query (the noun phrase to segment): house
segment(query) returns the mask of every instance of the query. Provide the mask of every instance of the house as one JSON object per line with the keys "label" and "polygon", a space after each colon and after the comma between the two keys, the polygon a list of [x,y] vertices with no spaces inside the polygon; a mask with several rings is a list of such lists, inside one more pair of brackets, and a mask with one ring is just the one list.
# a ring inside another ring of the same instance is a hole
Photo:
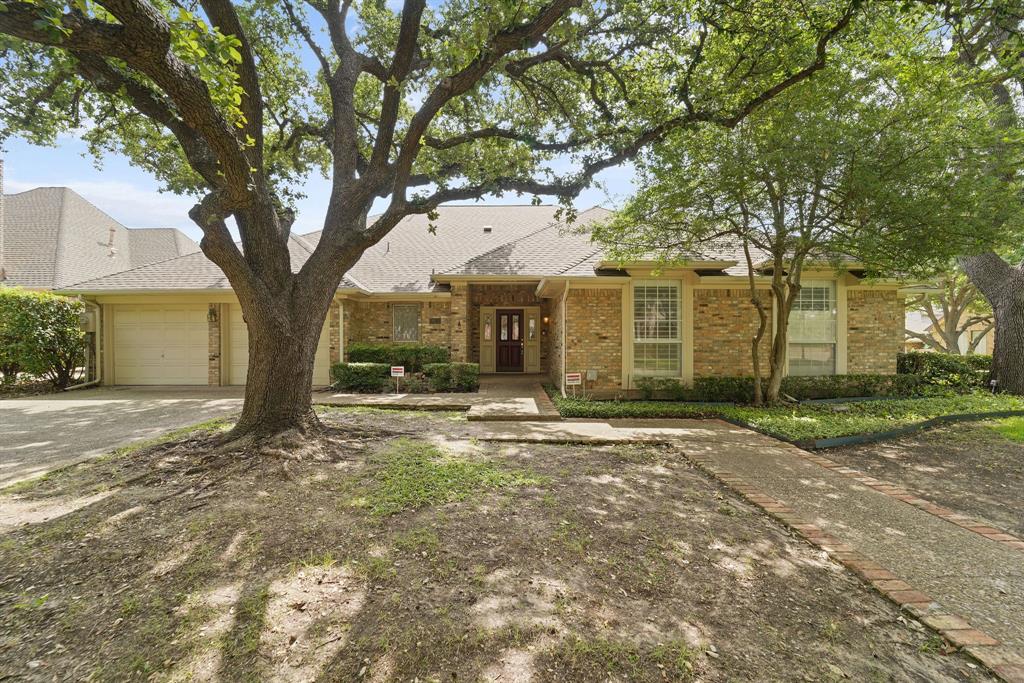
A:
{"label": "house", "polygon": [[[958,340],[959,353],[964,356],[969,353],[980,354],[991,354],[995,344],[995,328],[988,322],[975,322],[964,327],[975,314],[968,312],[962,315],[957,327],[963,331]],[[935,323],[924,311],[910,310],[906,314],[904,349],[908,351],[920,350],[933,351],[933,347],[925,344],[921,336],[932,337],[941,342],[940,332],[936,329],[936,323],[942,326],[944,318],[941,312],[937,311]],[[972,352],[971,345],[975,344]]]}
{"label": "house", "polygon": [[[696,377],[751,374],[749,342],[758,321],[747,290],[747,271],[740,250],[723,245],[722,251],[660,272],[655,262],[614,263],[588,237],[586,226],[611,215],[599,207],[582,212],[570,230],[558,221],[556,206],[442,206],[433,231],[426,216],[408,216],[347,273],[334,298],[317,348],[314,384],[328,384],[330,364],[346,358],[346,349],[355,342],[421,342],[448,346],[454,360],[478,362],[483,373],[543,373],[560,387],[566,372],[582,372],[587,391],[598,396],[624,395],[647,375],[689,381]],[[245,383],[248,351],[246,328],[240,308],[223,273],[199,252],[77,281],[59,288],[66,294],[80,296],[98,307],[103,381],[110,384],[172,384],[228,385]],[[805,274],[803,291],[793,313],[788,369],[791,374],[893,373],[903,341],[903,302],[897,282],[865,282],[856,270],[839,272],[825,267]],[[301,266],[318,243],[319,232],[289,238],[293,269]],[[768,279],[760,270],[754,274],[759,286],[767,287]]]}
{"label": "house", "polygon": [[173,228],[127,228],[67,187],[44,187],[1,197],[0,260],[5,276],[3,284],[43,290],[58,289],[83,281],[199,251],[199,246],[180,231]]}

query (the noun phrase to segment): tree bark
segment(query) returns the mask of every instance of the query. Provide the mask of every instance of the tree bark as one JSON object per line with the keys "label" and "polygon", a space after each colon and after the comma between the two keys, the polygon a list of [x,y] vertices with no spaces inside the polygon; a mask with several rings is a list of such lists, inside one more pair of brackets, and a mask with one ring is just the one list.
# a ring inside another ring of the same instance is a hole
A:
{"label": "tree bark", "polygon": [[758,327],[751,341],[752,364],[753,374],[753,404],[758,407],[764,404],[764,395],[759,352],[761,342],[767,329],[768,315],[761,294],[757,291],[753,260],[751,256],[748,240],[744,239],[743,246],[748,272],[748,284],[752,302],[758,314],[759,320]]}
{"label": "tree bark", "polygon": [[997,390],[1024,396],[1024,264],[1014,267],[994,252],[987,252],[976,256],[963,257],[958,261],[963,269],[992,306],[995,323],[995,340],[991,378],[997,382]]}

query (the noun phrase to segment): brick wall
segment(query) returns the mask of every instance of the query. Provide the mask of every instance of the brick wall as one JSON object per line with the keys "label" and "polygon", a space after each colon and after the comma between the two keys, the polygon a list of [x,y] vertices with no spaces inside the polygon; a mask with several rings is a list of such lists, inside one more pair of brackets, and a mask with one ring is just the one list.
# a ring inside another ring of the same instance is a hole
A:
{"label": "brick wall", "polygon": [[622,290],[607,288],[580,289],[570,288],[566,302],[565,321],[566,329],[565,372],[585,372],[590,369],[598,369],[598,380],[594,383],[587,383],[587,388],[597,395],[613,395],[622,391]]}
{"label": "brick wall", "polygon": [[226,306],[218,304],[208,304],[208,309],[212,308],[217,311],[217,320],[210,321],[208,315],[208,386],[217,386],[221,384],[221,329],[222,319],[226,314]]}
{"label": "brick wall", "polygon": [[469,362],[469,290],[467,286],[460,283],[454,283],[451,287],[451,293],[449,319],[450,333],[450,345],[451,357],[454,362]]}
{"label": "brick wall", "polygon": [[896,357],[903,344],[905,307],[895,290],[873,291],[853,290],[847,293],[847,315],[848,339],[847,346],[847,372],[851,374],[862,373],[877,373],[892,374],[896,372]]}
{"label": "brick wall", "polygon": [[468,356],[469,362],[479,363],[480,355],[480,306],[494,306],[500,308],[518,308],[528,306],[540,306],[541,326],[540,364],[542,372],[549,367],[549,358],[551,334],[550,325],[545,327],[542,321],[545,316],[550,317],[551,300],[542,299],[536,295],[536,283],[520,284],[470,285],[468,289]]}
{"label": "brick wall", "polygon": [[[750,342],[758,327],[757,310],[750,301],[749,289],[744,288],[725,289],[693,289],[693,354],[694,376],[722,376],[753,375],[753,368],[750,349]],[[764,296],[769,314],[768,328],[762,338],[760,355],[763,375],[768,375],[769,353],[772,339],[771,314],[771,302],[769,294],[765,289]],[[684,345],[690,340],[684,340]]]}
{"label": "brick wall", "polygon": [[548,366],[541,366],[547,368],[551,380],[556,387],[561,387],[564,375],[564,370],[562,363],[564,321],[562,316],[561,295],[549,301],[550,315],[550,321],[547,328],[550,352]]}
{"label": "brick wall", "polygon": [[[363,342],[374,343],[388,343],[393,341],[393,318],[392,309],[394,305],[403,305],[403,302],[390,302],[346,300],[343,307],[345,345],[346,349],[353,343]],[[419,309],[419,343],[442,345],[448,348],[451,339],[450,326],[451,319],[449,303],[445,301],[415,302]]]}
{"label": "brick wall", "polygon": [[329,354],[331,366],[340,361],[341,340],[340,336],[341,304],[338,302],[332,302],[328,312],[329,322]]}

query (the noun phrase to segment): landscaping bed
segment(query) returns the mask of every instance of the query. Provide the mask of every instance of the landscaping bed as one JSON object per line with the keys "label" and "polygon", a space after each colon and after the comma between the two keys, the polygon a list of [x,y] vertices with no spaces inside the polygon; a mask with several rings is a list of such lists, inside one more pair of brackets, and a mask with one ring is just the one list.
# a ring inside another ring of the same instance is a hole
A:
{"label": "landscaping bed", "polygon": [[490,445],[472,440],[473,425],[450,415],[320,409],[329,431],[318,458],[284,462],[270,457],[219,453],[212,448],[220,423],[176,442],[133,449],[58,472],[1,499],[78,509],[51,521],[25,525],[2,536],[0,552],[0,678],[130,680],[464,680],[539,681],[914,680],[993,680],[961,656],[945,653],[943,642],[812,547],[689,466],[682,454],[665,446]]}
{"label": "landscaping bed", "polygon": [[796,442],[805,442],[886,431],[912,426],[940,416],[993,413],[1024,410],[1024,398],[979,392],[951,397],[866,401],[853,401],[842,404],[805,404],[767,408],[747,406],[660,401],[594,401],[553,395],[552,399],[563,417],[605,419],[628,418],[719,418],[740,423],[767,434]]}
{"label": "landscaping bed", "polygon": [[829,451],[828,458],[865,472],[877,478],[893,482],[919,492],[931,501],[1004,529],[1020,537],[1024,537],[1024,429],[1024,418],[1012,418],[998,422],[983,422],[938,428],[887,443],[838,448]]}

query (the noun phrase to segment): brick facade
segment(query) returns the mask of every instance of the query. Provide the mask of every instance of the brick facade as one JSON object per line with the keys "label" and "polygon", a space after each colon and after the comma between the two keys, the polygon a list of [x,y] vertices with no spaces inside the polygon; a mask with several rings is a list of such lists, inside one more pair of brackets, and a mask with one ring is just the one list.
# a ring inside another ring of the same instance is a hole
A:
{"label": "brick facade", "polygon": [[[402,302],[388,302],[353,300],[345,300],[342,307],[343,325],[346,349],[353,343],[363,342],[374,343],[388,343],[393,341],[393,306],[414,304],[419,307],[419,342],[449,347],[451,343],[450,322],[450,305],[448,301]],[[332,349],[334,344],[334,328],[332,327]]]}
{"label": "brick facade", "polygon": [[454,283],[451,287],[450,312],[449,314],[451,359],[456,362],[468,362],[469,352],[469,326],[468,322],[469,310],[469,287],[460,283]]}
{"label": "brick facade", "polygon": [[564,368],[562,364],[563,356],[563,340],[564,320],[562,315],[561,294],[550,303],[550,319],[547,328],[550,350],[548,363],[546,367],[552,383],[557,387],[561,387],[564,375]]}
{"label": "brick facade", "polygon": [[218,304],[208,304],[208,310],[217,311],[214,321],[208,317],[208,386],[219,386],[221,382],[221,331],[222,319],[226,314],[226,306]]}
{"label": "brick facade", "polygon": [[595,368],[599,374],[595,383],[587,382],[587,390],[599,396],[614,395],[622,391],[622,290],[618,288],[590,288],[569,288],[566,301],[565,322],[565,372],[585,372]]}
{"label": "brick facade", "polygon": [[904,338],[905,309],[902,301],[895,290],[852,290],[847,292],[847,326],[848,330],[847,347],[847,372],[851,374],[864,373],[875,373],[892,374],[896,372],[897,353],[901,350]]}
{"label": "brick facade", "polygon": [[333,302],[329,309],[329,354],[331,366],[341,361],[341,304],[337,302]]}
{"label": "brick facade", "polygon": [[[694,376],[724,376],[753,375],[750,343],[759,325],[757,310],[751,302],[749,290],[744,288],[717,289],[693,289],[693,354]],[[771,320],[769,316],[769,324],[761,343],[760,355],[763,375],[767,375],[772,334]],[[765,289],[764,296],[770,317],[772,308],[769,292]]]}

